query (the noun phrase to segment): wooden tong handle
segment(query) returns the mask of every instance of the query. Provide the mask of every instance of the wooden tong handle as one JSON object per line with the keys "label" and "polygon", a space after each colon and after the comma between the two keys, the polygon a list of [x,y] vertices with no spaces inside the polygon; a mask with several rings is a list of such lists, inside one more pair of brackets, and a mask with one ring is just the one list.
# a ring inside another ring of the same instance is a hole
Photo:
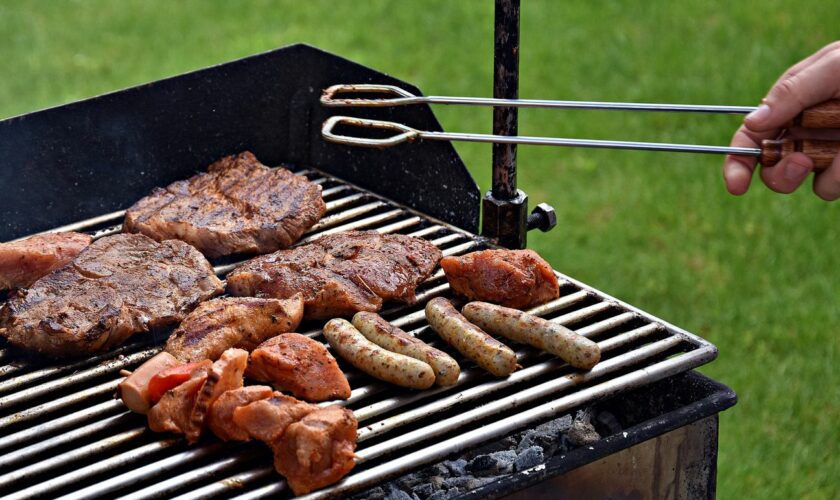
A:
{"label": "wooden tong handle", "polygon": [[794,152],[802,152],[811,158],[814,163],[814,171],[820,171],[829,167],[840,151],[840,141],[800,139],[783,139],[779,140],[763,140],[761,149],[760,162],[764,167],[771,167],[775,165],[784,157]]}
{"label": "wooden tong handle", "polygon": [[792,120],[786,128],[792,128],[796,127],[816,129],[836,128],[840,128],[840,99],[833,99],[814,106],[805,110]]}

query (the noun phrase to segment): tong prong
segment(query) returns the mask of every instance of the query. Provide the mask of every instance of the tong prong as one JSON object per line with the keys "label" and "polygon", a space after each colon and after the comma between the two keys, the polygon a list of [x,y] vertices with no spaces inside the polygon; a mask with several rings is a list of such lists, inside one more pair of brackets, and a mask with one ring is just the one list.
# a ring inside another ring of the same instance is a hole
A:
{"label": "tong prong", "polygon": [[[321,104],[327,107],[384,107],[414,104],[423,102],[423,98],[417,96],[397,86],[376,84],[337,84],[323,90],[320,100]],[[337,98],[338,95],[349,93],[369,93],[382,94],[390,97],[370,99],[358,98]]]}
{"label": "tong prong", "polygon": [[[378,148],[384,148],[394,146],[401,143],[413,141],[421,136],[420,131],[400,123],[343,116],[332,116],[323,123],[322,130],[323,137],[331,142],[348,145]],[[349,136],[334,133],[333,129],[338,125],[340,125],[400,132],[399,134],[389,137],[380,139]]]}

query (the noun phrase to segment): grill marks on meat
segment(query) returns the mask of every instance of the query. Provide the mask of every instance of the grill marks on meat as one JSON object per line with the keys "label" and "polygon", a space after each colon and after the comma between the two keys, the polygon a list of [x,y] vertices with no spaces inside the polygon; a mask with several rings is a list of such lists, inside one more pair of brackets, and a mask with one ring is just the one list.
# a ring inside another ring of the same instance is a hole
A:
{"label": "grill marks on meat", "polygon": [[431,274],[441,257],[441,251],[425,240],[398,234],[381,234],[375,231],[351,231],[323,236],[309,244],[252,259],[236,269],[227,276],[228,291],[234,295],[245,296],[288,298],[299,292],[303,293],[305,302],[305,317],[320,319],[351,315],[359,311],[378,311],[385,300],[397,300],[413,304],[415,300],[415,288]]}
{"label": "grill marks on meat", "polygon": [[550,265],[535,252],[531,250],[484,250],[460,256],[452,256],[443,258],[440,263],[453,290],[469,299],[490,302],[517,309],[524,309],[538,305],[559,297],[559,286],[558,281]]}
{"label": "grill marks on meat", "polygon": [[32,236],[23,240],[14,242],[0,243],[0,289],[23,288],[30,286],[37,280],[54,270],[62,267],[69,263],[85,248],[91,243],[92,239],[90,235],[72,232],[64,233],[50,233]]}
{"label": "grill marks on meat", "polygon": [[159,243],[143,235],[121,234],[99,239],[83,250],[70,264],[43,277],[28,289],[19,291],[9,299],[0,312],[0,330],[12,344],[35,350],[53,357],[82,355],[104,350],[121,343],[133,334],[171,325],[180,321],[199,303],[223,292],[222,283],[215,275],[209,262],[193,247],[180,241],[172,240]]}
{"label": "grill marks on meat", "polygon": [[275,397],[249,404],[234,411],[234,422],[255,438],[267,443],[273,449],[275,469],[284,476],[295,494],[301,495],[338,481],[353,468],[358,424],[353,412],[337,405],[321,408],[275,392]]}
{"label": "grill marks on meat", "polygon": [[271,169],[260,163],[252,153],[246,152],[223,158],[208,167],[208,172],[199,174],[187,180],[176,181],[165,188],[157,188],[126,211],[124,230],[128,232],[140,232],[157,240],[178,239],[190,243],[210,258],[237,253],[266,253],[291,246],[307,230],[319,220],[326,210],[321,194],[321,187],[283,168]]}
{"label": "grill marks on meat", "polygon": [[351,388],[345,376],[338,366],[336,361],[323,344],[298,333],[285,333],[263,342],[251,355],[247,373],[249,377],[259,381],[272,383],[279,390],[289,392],[299,398],[315,402],[350,398]]}
{"label": "grill marks on meat", "polygon": [[236,347],[250,351],[254,349],[263,341],[282,333],[290,332],[296,329],[303,317],[304,305],[302,295],[298,294],[291,298],[283,300],[267,298],[235,297],[215,299],[202,303],[186,317],[179,327],[167,340],[165,350],[180,360],[186,362],[198,361],[204,359],[216,360],[227,348]]}

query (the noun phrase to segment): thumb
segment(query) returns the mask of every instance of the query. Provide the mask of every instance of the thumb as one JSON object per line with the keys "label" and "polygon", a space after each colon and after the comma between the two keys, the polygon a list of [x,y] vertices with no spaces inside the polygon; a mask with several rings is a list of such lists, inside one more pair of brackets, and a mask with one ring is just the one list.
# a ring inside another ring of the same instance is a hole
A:
{"label": "thumb", "polygon": [[757,132],[772,130],[781,128],[805,109],[840,95],[840,52],[836,52],[821,59],[801,72],[790,76],[780,81],[772,87],[767,96],[759,107],[745,118],[744,123],[750,130]]}

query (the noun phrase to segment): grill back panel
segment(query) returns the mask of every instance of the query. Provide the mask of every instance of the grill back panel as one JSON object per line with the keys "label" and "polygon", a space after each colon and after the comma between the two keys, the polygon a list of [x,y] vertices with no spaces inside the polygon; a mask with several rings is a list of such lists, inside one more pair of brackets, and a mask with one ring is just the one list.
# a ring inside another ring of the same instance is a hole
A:
{"label": "grill back panel", "polygon": [[[249,149],[265,164],[275,165],[282,161],[313,165],[466,230],[477,231],[480,195],[478,188],[452,146],[448,142],[411,145],[386,151],[361,151],[329,144],[320,139],[320,125],[330,112],[317,103],[322,88],[339,83],[381,83],[397,85],[419,94],[418,88],[319,49],[299,44],[83,101],[0,121],[0,185],[3,189],[4,209],[0,227],[0,242],[121,209],[148,193],[151,189],[192,175],[220,157]],[[413,106],[408,108],[365,112],[358,115],[399,121],[430,130],[442,130],[428,106]]]}

